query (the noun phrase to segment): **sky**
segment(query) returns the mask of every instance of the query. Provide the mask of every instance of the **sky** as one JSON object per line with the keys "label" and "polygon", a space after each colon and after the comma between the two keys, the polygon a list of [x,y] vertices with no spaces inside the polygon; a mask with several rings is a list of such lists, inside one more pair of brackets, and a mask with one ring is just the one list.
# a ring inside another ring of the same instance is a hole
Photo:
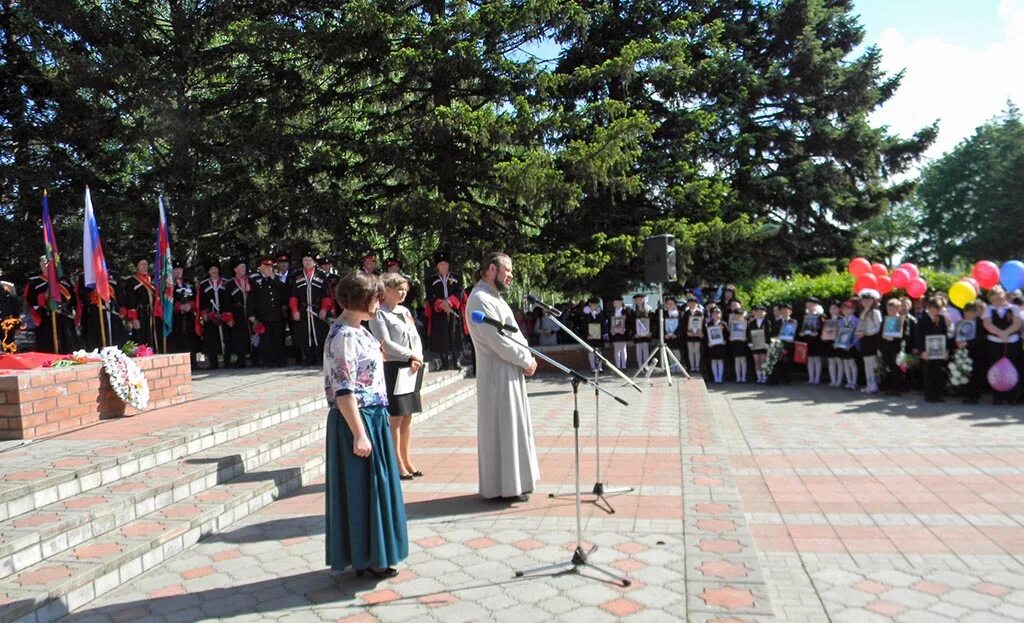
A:
{"label": "sky", "polygon": [[883,54],[882,67],[888,72],[906,71],[902,86],[893,98],[874,114],[872,121],[877,125],[886,125],[896,134],[907,135],[935,120],[939,121],[939,137],[926,156],[931,159],[940,156],[974,133],[975,128],[1005,110],[1008,98],[1024,108],[1024,0],[855,0],[854,6],[866,30],[865,43],[879,46]]}

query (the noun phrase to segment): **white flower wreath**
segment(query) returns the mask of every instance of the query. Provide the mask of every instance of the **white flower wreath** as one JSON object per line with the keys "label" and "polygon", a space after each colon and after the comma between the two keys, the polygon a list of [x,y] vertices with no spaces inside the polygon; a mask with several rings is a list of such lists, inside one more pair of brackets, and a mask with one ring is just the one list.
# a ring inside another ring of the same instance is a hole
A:
{"label": "white flower wreath", "polygon": [[147,409],[150,396],[148,383],[143,373],[134,361],[126,355],[117,347],[106,347],[100,353],[104,369],[108,375],[110,383],[116,394],[127,404],[140,411]]}

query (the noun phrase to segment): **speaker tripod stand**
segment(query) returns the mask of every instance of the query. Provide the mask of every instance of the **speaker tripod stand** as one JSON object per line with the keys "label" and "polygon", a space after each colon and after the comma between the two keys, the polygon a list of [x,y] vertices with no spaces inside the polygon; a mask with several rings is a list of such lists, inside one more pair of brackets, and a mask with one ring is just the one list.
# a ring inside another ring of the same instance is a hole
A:
{"label": "speaker tripod stand", "polygon": [[682,372],[682,376],[689,379],[690,375],[669,347],[665,344],[664,335],[664,321],[662,317],[663,312],[661,306],[663,288],[659,282],[658,289],[659,306],[657,316],[657,320],[659,327],[658,336],[658,344],[634,376],[634,380],[642,375],[649,381],[655,369],[653,363],[656,359],[664,368],[668,384],[672,386],[672,375],[671,370],[674,363]]}

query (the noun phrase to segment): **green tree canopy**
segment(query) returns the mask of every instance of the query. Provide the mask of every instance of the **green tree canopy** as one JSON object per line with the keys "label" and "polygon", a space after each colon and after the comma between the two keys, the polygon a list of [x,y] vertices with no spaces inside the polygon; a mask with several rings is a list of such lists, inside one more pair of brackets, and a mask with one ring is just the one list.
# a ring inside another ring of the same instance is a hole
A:
{"label": "green tree canopy", "polygon": [[[59,239],[71,259],[79,249],[82,187],[90,184],[110,262],[124,271],[128,258],[153,251],[157,194],[166,196],[177,257],[196,263],[207,255],[253,254],[310,244],[353,263],[368,249],[403,254],[408,264],[425,266],[433,249],[448,244],[463,261],[495,247],[530,258],[531,279],[571,290],[613,291],[640,277],[635,253],[645,233],[675,232],[684,245],[680,268],[685,279],[727,280],[751,271],[784,273],[815,256],[839,257],[850,251],[856,225],[903,199],[913,185],[890,182],[916,160],[934,137],[933,125],[906,139],[871,125],[867,116],[893,96],[901,77],[882,73],[877,48],[854,54],[864,37],[850,2],[835,0],[427,0],[411,3],[392,0],[256,0],[239,4],[170,0],[125,4],[87,0],[0,0],[0,78],[7,87],[0,96],[0,239],[12,267],[29,273],[38,254],[40,190],[50,188]],[[529,51],[552,41],[561,51],[553,63],[539,62]]]}
{"label": "green tree canopy", "polygon": [[1024,258],[1024,128],[1020,110],[1010,102],[1003,114],[978,128],[974,135],[960,143],[956,148],[924,169],[915,200],[920,213],[919,228],[920,238],[910,247],[909,256],[922,262],[951,266],[958,261],[969,262],[985,259],[1001,261]]}

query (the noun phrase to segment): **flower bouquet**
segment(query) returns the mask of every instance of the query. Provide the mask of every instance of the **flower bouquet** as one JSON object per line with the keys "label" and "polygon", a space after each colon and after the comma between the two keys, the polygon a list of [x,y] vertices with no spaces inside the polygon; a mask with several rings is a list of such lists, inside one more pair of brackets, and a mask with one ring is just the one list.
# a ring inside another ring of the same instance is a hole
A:
{"label": "flower bouquet", "polygon": [[122,349],[115,347],[105,347],[100,353],[104,370],[108,375],[110,384],[117,396],[127,404],[140,411],[147,408],[150,396],[148,384],[144,374]]}
{"label": "flower bouquet", "polygon": [[766,376],[770,376],[778,362],[781,361],[785,353],[785,344],[778,338],[773,338],[770,343],[767,351],[766,360],[763,366],[763,370]]}
{"label": "flower bouquet", "polygon": [[912,354],[902,351],[896,356],[896,364],[902,372],[906,373],[911,370],[917,367],[919,363],[919,358]]}
{"label": "flower bouquet", "polygon": [[967,350],[968,349],[958,349],[955,352],[951,361],[947,364],[949,373],[949,384],[953,387],[960,387],[968,384],[970,380],[973,370],[973,362]]}

